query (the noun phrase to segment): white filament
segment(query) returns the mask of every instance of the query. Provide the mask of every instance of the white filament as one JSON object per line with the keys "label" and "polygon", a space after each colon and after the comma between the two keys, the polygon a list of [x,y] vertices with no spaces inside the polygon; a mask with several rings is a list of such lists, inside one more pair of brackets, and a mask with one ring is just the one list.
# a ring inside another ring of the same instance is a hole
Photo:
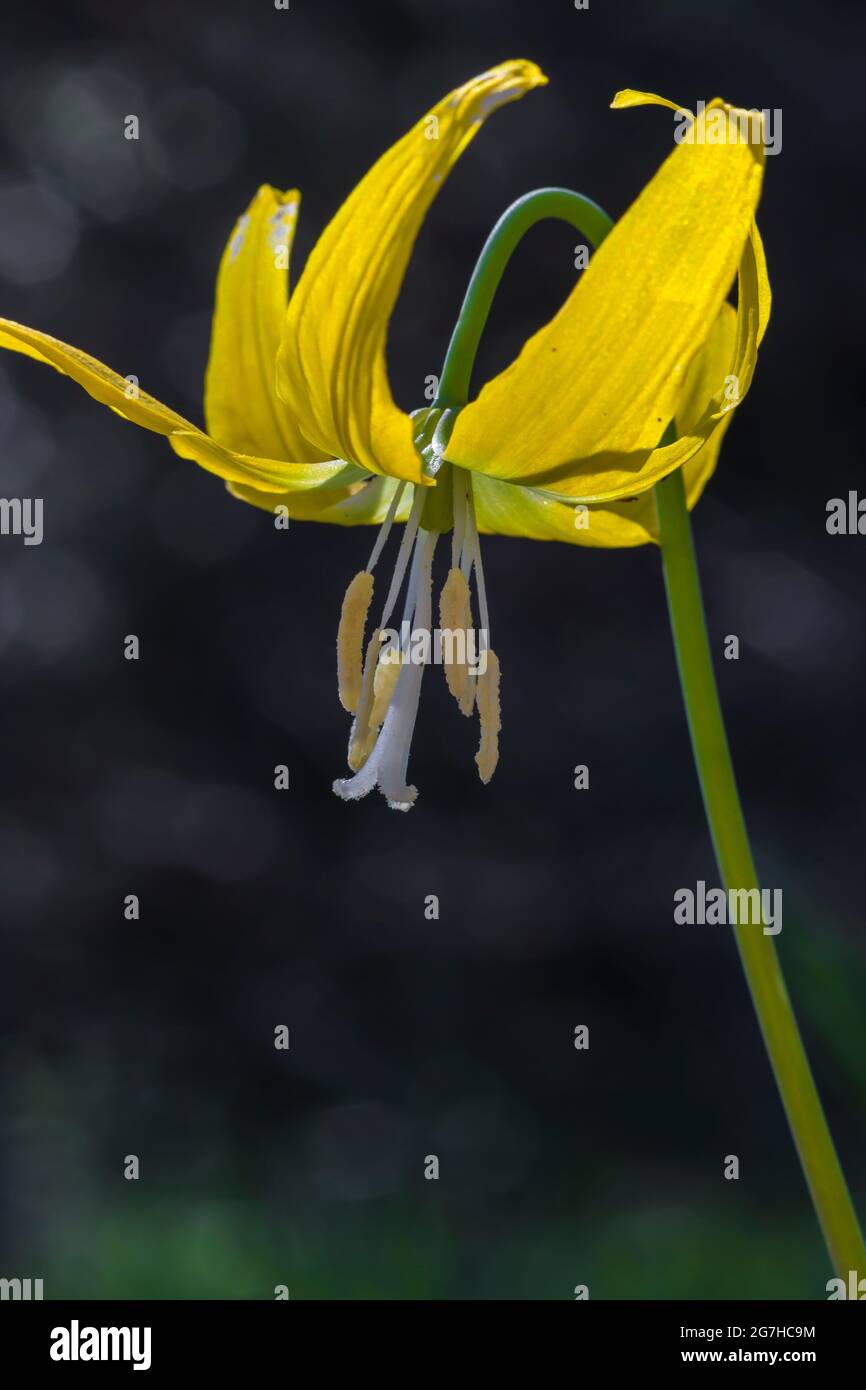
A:
{"label": "white filament", "polygon": [[478,532],[471,479],[468,479],[467,509],[471,536],[470,544],[472,553],[471,557],[475,571],[481,633],[481,640],[487,650],[490,645],[490,631],[485,579],[481,555],[480,537]]}
{"label": "white filament", "polygon": [[404,579],[410,554],[418,531],[419,523],[425,500],[425,488],[416,487],[410,514],[406,522],[392,578],[379,627],[386,627],[391,615]]}
{"label": "white filament", "polygon": [[395,490],[384,521],[381,526],[372,552],[366,568],[368,572],[372,572],[388,539],[399,504],[406,485],[405,481],[400,481]]}
{"label": "white filament", "polygon": [[407,767],[418,709],[423,675],[432,647],[431,629],[432,611],[432,563],[438,533],[419,530],[406,607],[414,611],[413,632],[425,631],[428,635],[426,659],[422,662],[405,659],[390,706],[375,746],[364,766],[352,778],[336,780],[332,789],[344,800],[355,800],[366,795],[378,785],[391,808],[405,811],[411,808],[418,795],[416,788],[406,783]]}

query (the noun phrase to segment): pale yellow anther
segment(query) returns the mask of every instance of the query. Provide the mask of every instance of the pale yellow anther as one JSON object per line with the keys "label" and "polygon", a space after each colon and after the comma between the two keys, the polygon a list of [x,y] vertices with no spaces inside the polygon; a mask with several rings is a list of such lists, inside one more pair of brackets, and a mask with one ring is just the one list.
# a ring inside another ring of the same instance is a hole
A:
{"label": "pale yellow anther", "polygon": [[341,703],[348,712],[356,713],[361,692],[362,674],[361,658],[365,625],[373,593],[374,584],[373,575],[367,571],[362,571],[355,575],[347,589],[343,602],[337,640],[338,689]]}
{"label": "pale yellow anther", "polygon": [[[350,735],[349,763],[353,770],[357,770],[353,761],[359,759],[358,767],[362,766],[373,744],[367,745],[370,732],[370,717],[374,696],[374,682],[378,653],[380,649],[380,631],[377,627],[368,643],[364,662],[360,693],[357,704],[357,711]],[[375,730],[371,740],[375,743]]]}
{"label": "pale yellow anther", "polygon": [[402,668],[399,653],[393,653],[391,657],[381,658],[376,668],[374,680],[374,697],[370,720],[370,725],[378,730],[383,723],[397,684]]}
{"label": "pale yellow anther", "polygon": [[354,772],[360,771],[367,761],[375,746],[379,731],[368,727],[363,738],[359,737],[355,726],[353,726],[347,759],[350,769]]}
{"label": "pale yellow anther", "polygon": [[476,696],[480,722],[481,739],[476,761],[482,782],[486,784],[490,781],[497,765],[499,753],[499,734],[501,727],[500,694],[500,671],[498,659],[492,649],[486,652],[486,670],[478,676]]}
{"label": "pale yellow anther", "polygon": [[[466,577],[460,569],[451,567],[440,595],[440,631],[443,635],[443,661],[448,688],[465,716],[471,716],[475,700],[475,681],[471,674],[467,650],[472,623],[470,591]],[[451,640],[444,636],[448,633],[452,634]],[[456,640],[462,632],[462,641]]]}
{"label": "pale yellow anther", "polygon": [[397,653],[396,659],[381,658],[376,666],[373,680],[371,708],[369,698],[361,700],[361,705],[369,708],[369,714],[361,726],[361,715],[365,710],[361,710],[353,726],[348,757],[349,766],[354,772],[363,767],[373,750],[393,696],[402,667]]}

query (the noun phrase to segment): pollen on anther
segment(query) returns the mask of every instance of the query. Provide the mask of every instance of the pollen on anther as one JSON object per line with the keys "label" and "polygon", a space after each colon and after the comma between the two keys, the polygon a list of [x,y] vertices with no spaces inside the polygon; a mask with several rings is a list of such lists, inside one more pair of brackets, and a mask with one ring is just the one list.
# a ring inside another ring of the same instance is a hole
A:
{"label": "pollen on anther", "polygon": [[370,719],[370,726],[378,731],[383,723],[395,691],[402,667],[399,653],[395,653],[390,656],[383,656],[378,662],[374,679],[374,696]]}
{"label": "pollen on anther", "polygon": [[353,713],[357,711],[361,688],[363,636],[374,587],[373,575],[367,571],[359,571],[350,582],[343,601],[337,641],[338,689],[341,703],[348,712]]}
{"label": "pollen on anther", "polygon": [[362,698],[359,702],[359,712],[352,729],[348,758],[350,768],[356,773],[364,766],[375,746],[393,696],[401,670],[399,654],[393,659],[381,656],[376,666],[372,692],[366,703],[369,707],[369,713],[366,718],[361,718],[364,713],[361,707],[365,702]]}
{"label": "pollen on anther", "polygon": [[[474,685],[466,649],[472,624],[470,592],[467,578],[460,569],[452,568],[449,572],[440,596],[440,628],[443,634],[448,633],[453,637],[446,647],[443,642],[444,667],[448,689],[457,701],[461,711],[467,717],[471,715],[474,703]],[[463,660],[454,659],[458,644],[455,639],[458,633],[464,633]]]}
{"label": "pollen on anther", "polygon": [[490,781],[497,766],[499,754],[499,735],[501,727],[500,692],[500,671],[498,659],[491,649],[486,654],[486,669],[478,676],[476,700],[479,714],[481,739],[476,761],[482,782],[486,784]]}

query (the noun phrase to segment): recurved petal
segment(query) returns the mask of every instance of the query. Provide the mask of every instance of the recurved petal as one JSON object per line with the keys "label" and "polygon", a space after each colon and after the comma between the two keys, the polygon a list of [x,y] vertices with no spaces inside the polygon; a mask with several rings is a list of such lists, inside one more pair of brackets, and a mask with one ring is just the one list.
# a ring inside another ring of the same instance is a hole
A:
{"label": "recurved petal", "polygon": [[691,115],[691,111],[668,99],[656,94],[633,89],[621,89],[615,95],[609,106],[614,109],[621,109],[650,104],[654,104],[666,107],[675,111]]}
{"label": "recurved petal", "polygon": [[294,462],[243,454],[227,448],[199,430],[175,431],[169,437],[169,443],[179,456],[196,462],[203,468],[228,481],[244,484],[272,493],[308,494],[322,487],[348,485],[365,476],[360,470],[339,460],[315,463]]}
{"label": "recurved petal", "polygon": [[757,359],[757,351],[763,339],[770,317],[772,298],[763,244],[756,222],[753,221],[739,269],[738,284],[738,328],[734,371],[738,374],[739,398],[744,396],[752,381]]}
{"label": "recurved petal", "polygon": [[[570,504],[531,488],[476,474],[472,476],[479,532],[540,540],[554,540],[595,548],[630,548],[658,541],[658,526],[653,492],[649,489],[631,499],[600,504]],[[716,467],[723,439],[732,417],[729,413],[705,444],[683,465],[689,509],[693,508]]]}
{"label": "recurved petal", "polygon": [[[631,499],[601,504],[571,505],[540,491],[473,473],[472,484],[478,528],[481,532],[564,542],[598,548],[622,548],[638,546],[659,539],[654,494],[647,490]],[[737,332],[737,317],[731,305],[724,304],[702,351],[690,367],[674,420],[678,431],[687,431],[712,408],[716,406],[731,364]],[[690,509],[697,503],[717,464],[722,442],[733,415],[732,409],[721,417],[706,443],[693,454],[683,468],[687,502]]]}
{"label": "recurved petal", "polygon": [[694,358],[688,370],[674,416],[674,424],[678,435],[686,434],[711,410],[720,410],[722,403],[733,401],[732,373],[738,362],[736,351],[741,317],[732,305],[726,302],[722,306],[701,350]]}
{"label": "recurved petal", "polygon": [[36,329],[0,318],[0,346],[23,354],[48,365],[74,380],[99,402],[108,406],[125,418],[147,429],[167,435],[177,429],[194,431],[196,427],[175,412],[141,390],[135,377],[124,378],[99,361],[80,350]]}
{"label": "recurved petal", "polygon": [[763,338],[770,315],[771,297],[762,242],[756,225],[753,221],[739,269],[735,343],[727,371],[701,412],[691,413],[677,422],[679,437],[675,443],[656,449],[643,465],[642,482],[653,484],[676,468],[683,466],[712,439],[713,435],[730,417],[742,402],[753,380],[759,346]]}
{"label": "recurved petal", "polygon": [[388,324],[415,239],[427,210],[462,151],[494,110],[547,80],[533,63],[513,60],[487,71],[445,97],[375,164],[339,210],[313,250],[289,303],[278,361],[277,389],[303,432],[324,453],[348,459],[370,471],[424,483],[409,417],[395,406],[387,379],[385,347]]}
{"label": "recurved petal", "polygon": [[205,379],[204,410],[207,429],[216,441],[242,454],[305,461],[320,461],[323,455],[306,441],[276,390],[276,359],[288,300],[289,260],[298,214],[300,195],[297,190],[281,191],[264,184],[239,219],[226,246],[219,266],[209,359]]}
{"label": "recurved petal", "polygon": [[[661,460],[654,446],[675,411],[691,361],[710,332],[747,246],[762,180],[764,149],[753,119],[715,101],[695,121],[691,142],[680,142],[593,256],[586,271],[554,319],[527,343],[516,361],[486,386],[457,419],[447,451],[449,461],[497,477],[533,483],[566,495],[602,501],[632,495],[655,481],[650,471]],[[670,467],[679,466],[689,454],[685,449]]]}
{"label": "recurved petal", "polygon": [[570,504],[533,488],[473,473],[473,491],[478,529],[482,533],[544,541],[556,541],[596,548],[626,548],[644,544],[652,539],[647,523],[652,494],[646,494],[647,505],[642,497],[633,503],[611,503],[602,505]]}
{"label": "recurved petal", "polygon": [[[265,492],[255,487],[228,482],[228,489],[233,496],[269,512],[274,512],[279,505],[286,506],[290,519],[320,521],[343,526],[380,525],[385,519],[395,491],[399,484],[397,480],[380,476],[364,482],[354,481],[345,486],[321,487],[306,494]],[[412,503],[412,488],[407,488],[395,514],[395,521],[404,522],[408,519]]]}
{"label": "recurved petal", "polygon": [[315,463],[293,462],[244,454],[219,444],[183,417],[140,389],[135,377],[125,378],[86,353],[47,334],[5,319],[0,319],[0,345],[51,366],[80,385],[94,398],[128,420],[142,427],[166,436],[175,452],[223,478],[269,490],[292,491],[313,489],[337,477],[356,479],[363,476],[356,468],[346,473],[347,465],[339,460]]}

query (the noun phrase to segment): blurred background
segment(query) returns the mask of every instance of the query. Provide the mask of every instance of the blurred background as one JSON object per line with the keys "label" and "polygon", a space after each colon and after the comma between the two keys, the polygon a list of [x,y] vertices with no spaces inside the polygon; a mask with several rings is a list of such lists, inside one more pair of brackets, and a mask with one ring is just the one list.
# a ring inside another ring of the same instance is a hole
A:
{"label": "blurred background", "polygon": [[[51,371],[6,353],[0,356],[0,496],[44,497],[44,544],[0,541],[0,922],[0,1276],[44,1277],[46,1297],[270,1298],[280,1283],[296,1298],[569,1299],[579,1283],[595,1298],[823,1297],[830,1273],[727,929],[673,925],[674,889],[716,877],[681,709],[656,551],[598,552],[493,537],[483,553],[503,681],[502,763],[488,789],[475,776],[476,730],[457,713],[437,672],[426,680],[410,772],[422,795],[411,815],[390,814],[380,797],[345,806],[329,790],[344,768],[347,720],[336,699],[334,640],[343,589],[369,553],[371,533],[293,523],[288,533]],[[514,197],[545,183],[576,187],[619,216],[671,148],[669,113],[608,111],[618,87],[650,88],[688,105],[714,97],[783,111],[783,152],[768,162],[761,221],[776,295],[753,395],[737,418],[694,521],[724,706],[761,874],[785,895],[780,950],[835,1135],[861,1211],[866,1207],[866,945],[863,930],[865,540],[826,535],[826,501],[861,486],[863,232],[851,205],[863,175],[862,6],[716,0],[716,4],[486,0],[213,3],[94,4],[25,7],[4,20],[0,110],[0,311],[86,349],[199,423],[215,271],[226,238],[260,182],[303,189],[294,274],[330,215],[377,156],[449,89],[506,56],[535,58],[551,85],[496,115],[460,162],[427,219],[393,322],[390,350],[394,395],[411,410],[440,364],[467,279],[490,226]],[[574,233],[554,224],[533,231],[506,276],[483,345],[476,382],[502,368],[566,295],[574,278]],[[740,636],[739,662],[720,659],[725,635]],[[140,635],[141,660],[123,660],[125,634]],[[575,764],[589,764],[590,790],[573,790]],[[272,789],[278,763],[290,766],[291,791]],[[140,896],[140,921],[124,920],[125,895]],[[723,1180],[727,1154],[740,1156],[740,1181]],[[140,116],[140,140],[123,139],[125,115]],[[574,1051],[576,1025],[590,1027],[590,1051]],[[440,1181],[424,1180],[425,1156],[439,1156]],[[439,895],[439,921],[424,919],[426,895]],[[273,1047],[278,1024],[290,1028],[290,1050]],[[139,1181],[123,1177],[129,1154],[140,1158]]]}

